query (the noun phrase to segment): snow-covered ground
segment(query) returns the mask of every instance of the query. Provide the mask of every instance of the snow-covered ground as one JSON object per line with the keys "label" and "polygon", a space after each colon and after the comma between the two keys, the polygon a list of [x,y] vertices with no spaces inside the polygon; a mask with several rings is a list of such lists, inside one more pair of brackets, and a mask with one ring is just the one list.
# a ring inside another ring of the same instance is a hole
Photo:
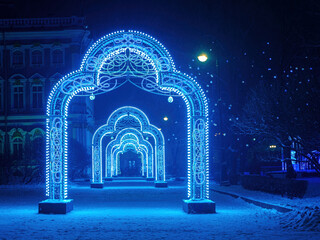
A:
{"label": "snow-covered ground", "polygon": [[[285,207],[294,208],[307,207],[311,207],[320,206],[320,196],[312,197],[304,197],[303,199],[297,198],[290,199],[290,198],[284,196],[273,194],[263,192],[259,191],[255,191],[244,189],[241,185],[221,186],[219,184],[211,183],[211,187],[212,189],[242,196],[256,200],[268,203]],[[318,188],[320,188],[320,184],[319,182]]]}
{"label": "snow-covered ground", "polygon": [[38,202],[44,199],[44,190],[40,187],[26,187],[17,186],[13,187],[0,187],[0,239],[137,239],[141,240],[150,239],[248,239],[319,239],[319,232],[295,230],[285,226],[282,218],[286,215],[273,210],[267,210],[226,195],[216,193],[212,193],[212,197],[217,205],[217,214],[189,215],[183,212],[181,201],[185,196],[186,191],[185,187],[171,187],[167,189],[156,189],[152,187],[113,187],[102,189],[93,189],[83,186],[74,186],[70,191],[70,198],[74,198],[74,210],[66,215],[45,215],[37,213]]}
{"label": "snow-covered ground", "polygon": [[[284,214],[280,214],[280,222],[282,227],[288,229],[294,229],[306,231],[318,231],[320,234],[320,196],[312,197],[306,197],[302,199],[298,198],[293,198],[291,199],[284,196],[267,193],[259,191],[253,191],[245,189],[240,185],[222,186],[212,183],[211,185],[211,189],[222,192],[231,194],[261,202],[284,207],[292,210],[293,211]],[[320,184],[317,185],[319,188]]]}

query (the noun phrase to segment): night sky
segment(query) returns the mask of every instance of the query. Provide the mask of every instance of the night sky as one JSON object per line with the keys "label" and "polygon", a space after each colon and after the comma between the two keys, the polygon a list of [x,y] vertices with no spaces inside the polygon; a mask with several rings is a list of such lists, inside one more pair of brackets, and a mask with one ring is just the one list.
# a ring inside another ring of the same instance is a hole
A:
{"label": "night sky", "polygon": [[1,18],[59,17],[72,16],[85,16],[94,40],[110,32],[121,29],[134,29],[149,33],[157,38],[166,45],[176,60],[182,65],[191,60],[196,53],[212,41],[216,40],[223,43],[223,50],[232,55],[232,51],[239,51],[234,43],[239,41],[242,36],[247,35],[240,45],[247,46],[259,45],[259,40],[278,40],[281,29],[282,13],[290,11],[300,11],[303,6],[307,7],[304,0],[304,4],[296,4],[292,1],[200,1],[161,0],[157,1],[136,0],[100,1],[77,0],[73,1],[34,1],[30,0],[20,1],[0,1],[13,4],[1,7]]}
{"label": "night sky", "polygon": [[[149,34],[162,42],[172,55],[178,69],[195,77],[210,99],[210,123],[211,135],[218,132],[229,134],[228,124],[242,114],[242,110],[253,89],[257,86],[259,81],[263,81],[271,87],[280,84],[282,91],[286,94],[288,83],[315,80],[310,91],[305,87],[293,88],[300,90],[293,97],[311,92],[319,92],[319,68],[317,63],[319,58],[320,31],[320,4],[317,0],[299,1],[281,1],[245,0],[233,1],[229,0],[217,1],[157,0],[159,1],[145,0],[91,1],[87,0],[59,1],[15,1],[1,0],[0,5],[1,18],[22,18],[82,16],[86,18],[88,28],[94,41],[107,34],[117,30],[138,30]],[[97,124],[104,123],[110,113],[118,107],[126,105],[132,105],[142,108],[148,115],[152,123],[163,129],[166,139],[179,141],[186,138],[185,127],[185,106],[181,99],[175,99],[173,104],[169,104],[166,97],[161,97],[144,92],[132,86],[126,86],[109,94],[97,96],[95,103],[95,117]],[[209,60],[204,64],[200,64],[195,57],[202,52],[208,53]],[[222,128],[219,127],[215,110],[220,103],[222,107]],[[304,96],[296,102],[305,106],[311,106]],[[235,136],[228,139],[225,143],[226,148],[239,137]],[[318,108],[317,98],[311,98],[314,108]],[[276,111],[273,117],[278,119],[282,109]],[[249,146],[248,139],[240,139],[244,145]],[[216,90],[218,81],[221,87],[221,93]],[[163,121],[164,116],[170,117],[168,122]],[[302,76],[303,80],[297,80],[298,73]],[[287,122],[288,116],[283,117]],[[312,113],[319,112],[319,108]],[[182,157],[185,151],[181,151]]]}
{"label": "night sky", "polygon": [[[201,0],[195,1],[181,0],[138,0],[134,1],[128,0],[107,1],[101,0],[94,1],[84,0],[64,1],[2,0],[0,10],[1,18],[61,17],[72,16],[82,16],[86,17],[88,27],[94,40],[108,33],[122,29],[126,30],[131,29],[145,32],[155,37],[167,47],[174,59],[177,66],[182,68],[186,72],[190,73],[188,66],[195,57],[201,52],[212,48],[206,68],[214,71],[215,59],[219,59],[220,64],[245,53],[254,55],[262,49],[267,41],[272,44],[272,55],[278,58],[276,64],[280,63],[283,51],[298,52],[297,46],[312,44],[316,44],[319,39],[319,17],[320,7],[318,2],[313,0],[303,1],[266,1],[262,0],[254,1],[245,0],[235,1],[228,0],[224,1],[207,1]],[[221,71],[219,76],[232,88],[234,83],[229,74]],[[292,45],[291,50],[284,49],[288,42]],[[247,84],[254,85],[255,81]]]}

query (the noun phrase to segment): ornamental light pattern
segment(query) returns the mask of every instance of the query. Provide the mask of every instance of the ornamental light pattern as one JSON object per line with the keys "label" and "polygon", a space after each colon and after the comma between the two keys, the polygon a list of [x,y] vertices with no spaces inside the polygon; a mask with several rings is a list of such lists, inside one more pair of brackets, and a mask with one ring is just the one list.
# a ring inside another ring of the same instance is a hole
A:
{"label": "ornamental light pattern", "polygon": [[209,198],[209,165],[208,110],[207,100],[203,91],[199,84],[189,76],[176,70],[174,63],[169,53],[161,43],[149,35],[136,31],[117,31],[101,38],[91,46],[85,55],[79,69],[66,75],[55,84],[50,93],[47,104],[46,139],[46,196],[52,200],[63,200],[68,199],[68,179],[67,175],[68,169],[68,109],[73,97],[78,96],[92,96],[112,91],[128,82],[148,92],[169,96],[182,97],[187,107],[187,143],[188,200],[203,200]]}
{"label": "ornamental light pattern", "polygon": [[[146,171],[146,178],[155,178],[155,181],[165,182],[165,143],[163,134],[156,126],[152,125],[144,112],[136,107],[129,106],[125,106],[119,108],[112,112],[108,119],[106,124],[99,127],[95,132],[92,139],[92,184],[98,184],[103,182],[102,163],[103,163],[102,148],[102,143],[104,138],[109,138],[114,139],[106,145],[105,161],[105,178],[111,178],[116,175],[119,169],[119,159],[116,158],[114,154],[117,148],[122,147],[123,143],[135,141],[139,151],[139,147],[145,149],[146,159],[143,165],[143,172]],[[153,138],[154,146],[148,141],[149,138]]]}

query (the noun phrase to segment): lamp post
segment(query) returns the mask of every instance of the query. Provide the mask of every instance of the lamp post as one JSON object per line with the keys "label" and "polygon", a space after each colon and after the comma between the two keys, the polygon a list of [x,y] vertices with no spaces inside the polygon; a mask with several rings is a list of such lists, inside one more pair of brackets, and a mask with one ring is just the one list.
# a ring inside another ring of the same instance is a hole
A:
{"label": "lamp post", "polygon": [[[216,91],[218,98],[217,105],[218,115],[217,113],[218,119],[218,129],[219,133],[216,136],[217,140],[215,143],[215,154],[214,154],[216,161],[214,161],[214,166],[216,170],[217,171],[214,171],[217,175],[215,179],[219,181],[221,185],[229,185],[228,175],[227,170],[228,169],[227,162],[225,158],[224,145],[224,140],[222,115],[221,88],[221,83],[219,77],[219,61],[217,55],[215,58],[215,68],[217,79],[217,87]],[[200,61],[198,62],[204,63],[208,60],[208,56],[204,53],[202,53],[196,58]]]}

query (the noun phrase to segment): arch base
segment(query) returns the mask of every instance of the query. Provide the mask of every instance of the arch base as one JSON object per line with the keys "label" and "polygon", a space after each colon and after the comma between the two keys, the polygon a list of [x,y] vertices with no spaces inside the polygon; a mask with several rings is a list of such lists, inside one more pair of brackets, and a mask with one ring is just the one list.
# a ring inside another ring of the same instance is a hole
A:
{"label": "arch base", "polygon": [[191,214],[201,214],[216,213],[215,208],[215,202],[205,199],[207,200],[183,200],[183,209],[186,213]]}
{"label": "arch base", "polygon": [[155,182],[154,185],[156,188],[167,188],[168,187],[168,183],[163,181],[157,181],[159,182]]}
{"label": "arch base", "polygon": [[65,214],[73,210],[73,199],[59,200],[55,200],[47,199],[49,200],[45,200],[39,203],[39,214]]}
{"label": "arch base", "polygon": [[91,188],[95,188],[102,189],[104,186],[104,184],[102,183],[91,183]]}

